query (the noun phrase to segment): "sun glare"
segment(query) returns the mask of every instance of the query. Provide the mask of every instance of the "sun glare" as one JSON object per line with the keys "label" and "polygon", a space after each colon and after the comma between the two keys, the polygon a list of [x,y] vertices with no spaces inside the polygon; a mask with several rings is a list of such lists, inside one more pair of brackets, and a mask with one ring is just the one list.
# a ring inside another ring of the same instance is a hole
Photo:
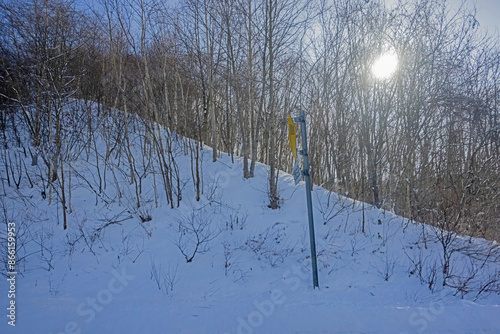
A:
{"label": "sun glare", "polygon": [[372,72],[374,76],[378,79],[387,79],[391,77],[397,68],[398,60],[397,54],[393,52],[389,52],[382,55],[376,60],[372,66]]}

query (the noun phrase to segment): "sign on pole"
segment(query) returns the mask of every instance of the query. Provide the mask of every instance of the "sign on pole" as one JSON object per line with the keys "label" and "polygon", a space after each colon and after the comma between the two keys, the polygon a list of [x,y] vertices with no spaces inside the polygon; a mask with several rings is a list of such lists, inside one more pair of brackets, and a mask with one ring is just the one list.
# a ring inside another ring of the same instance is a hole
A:
{"label": "sign on pole", "polygon": [[289,145],[291,149],[293,156],[294,154],[295,159],[297,159],[297,155],[296,138],[296,127],[294,122],[290,114],[288,114],[288,127],[289,131],[288,133],[289,141]]}

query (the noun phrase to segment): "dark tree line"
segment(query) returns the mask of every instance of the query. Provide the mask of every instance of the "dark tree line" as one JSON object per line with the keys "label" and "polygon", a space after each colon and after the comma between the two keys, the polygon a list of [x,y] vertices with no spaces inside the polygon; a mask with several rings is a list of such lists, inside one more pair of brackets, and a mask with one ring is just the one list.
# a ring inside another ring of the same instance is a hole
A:
{"label": "dark tree line", "polygon": [[[93,9],[85,9],[80,2],[65,0],[20,0],[0,3],[0,127],[6,147],[8,128],[18,136],[17,145],[28,147],[34,164],[45,164],[51,183],[62,177],[61,164],[71,160],[70,143],[80,137],[89,146],[93,135],[64,130],[72,117],[63,111],[73,99],[98,102],[103,114],[113,108],[124,110],[125,119],[113,125],[121,125],[119,143],[126,154],[131,183],[136,185],[138,207],[140,199],[142,173],[128,146],[130,119],[138,115],[147,123],[144,144],[150,155],[159,161],[161,180],[156,180],[172,207],[181,200],[181,187],[173,150],[174,132],[199,142],[184,141],[185,153],[191,155],[193,182],[198,199],[203,191],[200,171],[202,142],[213,147],[213,161],[222,153],[244,157],[242,177],[253,178],[257,161],[269,164],[268,205],[274,209],[280,206],[278,170],[291,171],[294,162],[287,141],[287,114],[302,109],[307,111],[313,181],[339,193],[388,209],[411,219],[474,235],[497,239],[500,231],[500,144],[499,96],[500,60],[498,37],[483,33],[472,11],[464,6],[454,11],[443,1],[414,0],[389,9],[378,1],[182,0],[174,8],[159,0],[100,0]],[[376,80],[369,70],[377,56],[388,51],[397,53],[399,60],[397,72],[390,79]],[[107,158],[116,145],[117,135],[109,132]],[[23,126],[30,135],[29,144],[19,129]],[[91,129],[91,119],[79,120]],[[160,129],[164,127],[170,129],[166,136]]]}

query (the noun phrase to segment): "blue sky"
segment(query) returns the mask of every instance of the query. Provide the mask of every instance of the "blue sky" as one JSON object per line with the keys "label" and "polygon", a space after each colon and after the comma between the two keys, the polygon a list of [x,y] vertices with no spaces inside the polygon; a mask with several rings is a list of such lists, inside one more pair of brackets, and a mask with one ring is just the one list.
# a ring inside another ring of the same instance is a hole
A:
{"label": "blue sky", "polygon": [[[476,7],[478,11],[476,18],[479,22],[482,29],[487,29],[491,33],[500,33],[500,0],[465,0],[466,6],[470,8]],[[462,0],[448,0],[448,2],[454,6],[458,7],[462,2]],[[397,3],[397,0],[385,0],[386,4],[390,6]]]}
{"label": "blue sky", "polygon": [[[465,0],[467,6],[473,7],[474,5],[478,9],[477,18],[480,23],[480,25],[483,29],[487,29],[491,33],[500,33],[500,0]],[[91,4],[98,1],[94,0],[77,0],[77,3]],[[458,6],[463,0],[448,0],[449,2]],[[398,0],[385,0],[388,5],[394,4]],[[171,2],[177,2],[177,0],[164,0]]]}
{"label": "blue sky", "polygon": [[490,32],[500,32],[500,23],[499,25],[500,17],[500,0],[476,0],[475,2],[477,7],[479,10],[477,17],[478,21],[484,26],[487,27]]}

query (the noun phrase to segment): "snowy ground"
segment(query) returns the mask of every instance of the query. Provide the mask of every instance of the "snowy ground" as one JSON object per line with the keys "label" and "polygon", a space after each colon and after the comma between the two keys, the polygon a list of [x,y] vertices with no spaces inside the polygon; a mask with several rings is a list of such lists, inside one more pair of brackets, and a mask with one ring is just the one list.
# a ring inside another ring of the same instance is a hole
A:
{"label": "snowy ground", "polygon": [[[16,223],[19,266],[15,281],[15,299],[8,297],[10,285],[5,276],[8,268],[3,265],[0,286],[0,303],[4,313],[0,326],[1,333],[500,333],[500,296],[494,293],[478,293],[485,278],[498,273],[498,265],[488,263],[480,268],[459,252],[455,253],[451,262],[457,277],[474,271],[478,272],[462,292],[442,284],[442,275],[431,268],[441,260],[440,246],[432,240],[433,230],[368,205],[364,205],[365,233],[361,232],[363,212],[361,204],[316,187],[313,192],[320,288],[312,289],[304,183],[295,186],[290,175],[282,174],[280,181],[281,208],[273,211],[267,207],[267,166],[257,165],[255,178],[246,180],[241,177],[241,161],[232,162],[226,154],[213,164],[209,147],[203,153],[204,194],[199,202],[195,202],[191,176],[190,158],[179,151],[178,162],[185,185],[180,208],[171,209],[160,193],[159,208],[155,206],[151,175],[144,179],[142,198],[145,204],[138,210],[134,205],[134,189],[124,172],[108,173],[102,193],[97,197],[91,188],[98,189],[95,157],[73,161],[72,166],[82,177],[73,176],[72,211],[68,216],[68,230],[63,232],[61,205],[55,194],[51,205],[41,195],[41,182],[33,176],[33,188],[23,176],[19,190],[6,184],[5,167],[0,167],[2,182],[1,197],[2,221]],[[186,224],[205,227],[202,232],[209,240],[188,264],[176,244],[183,245],[185,252],[193,251],[192,236]],[[27,170],[34,175],[40,172],[18,147],[3,151],[25,160]],[[2,258],[7,256],[7,225],[2,224],[0,237]],[[472,245],[479,250],[489,246],[485,241],[459,238],[455,242]],[[15,327],[9,325],[8,308],[11,300],[15,300]],[[138,216],[150,213],[152,220],[142,223]],[[422,260],[420,280],[418,270],[418,259]],[[99,152],[104,150],[104,144],[98,139]],[[117,195],[117,184],[123,193],[120,200]],[[425,244],[422,239],[423,230],[429,238]]]}

